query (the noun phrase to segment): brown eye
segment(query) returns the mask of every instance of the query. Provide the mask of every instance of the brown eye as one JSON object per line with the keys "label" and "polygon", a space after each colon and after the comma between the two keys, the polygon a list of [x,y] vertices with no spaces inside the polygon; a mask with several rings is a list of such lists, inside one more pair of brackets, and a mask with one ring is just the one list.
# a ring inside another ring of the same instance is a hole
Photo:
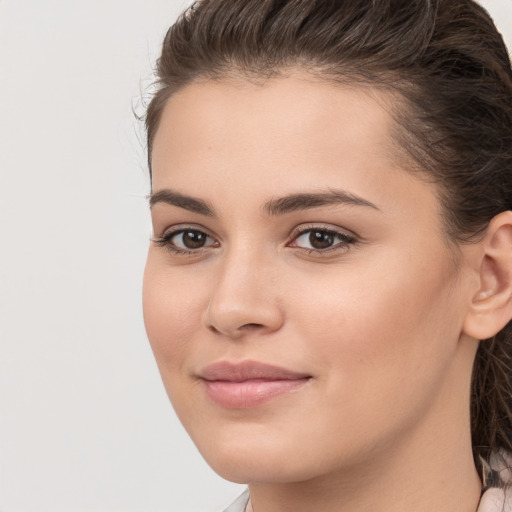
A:
{"label": "brown eye", "polygon": [[321,231],[311,231],[309,235],[309,242],[312,248],[317,249],[326,249],[332,246],[334,242],[335,238],[332,234],[327,232]]}
{"label": "brown eye", "polygon": [[331,249],[346,249],[351,245],[356,244],[356,238],[345,233],[327,229],[320,229],[308,229],[301,232],[293,241],[289,246],[296,247],[312,251],[323,251],[327,252]]}
{"label": "brown eye", "polygon": [[215,245],[215,242],[212,238],[202,231],[190,229],[185,229],[170,234],[163,239],[164,243],[160,245],[168,246],[169,250],[188,251],[192,251],[197,250]]}
{"label": "brown eye", "polygon": [[206,244],[207,239],[207,235],[201,232],[197,231],[185,231],[180,235],[176,235],[175,239],[176,238],[181,238],[181,243],[185,248],[190,249],[198,249],[202,247]]}

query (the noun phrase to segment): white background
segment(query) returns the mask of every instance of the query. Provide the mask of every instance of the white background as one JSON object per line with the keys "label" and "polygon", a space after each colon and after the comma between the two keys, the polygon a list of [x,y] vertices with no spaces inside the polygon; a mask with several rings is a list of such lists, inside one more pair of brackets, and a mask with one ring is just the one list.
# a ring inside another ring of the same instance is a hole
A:
{"label": "white background", "polygon": [[[219,479],[204,463],[176,419],[166,398],[145,336],[141,312],[141,280],[150,226],[145,196],[149,190],[142,131],[131,112],[151,78],[151,67],[167,27],[186,4],[186,0],[0,0],[0,511],[5,512],[213,512],[226,506],[243,488]],[[482,3],[488,7],[512,48],[512,0],[488,0]]]}

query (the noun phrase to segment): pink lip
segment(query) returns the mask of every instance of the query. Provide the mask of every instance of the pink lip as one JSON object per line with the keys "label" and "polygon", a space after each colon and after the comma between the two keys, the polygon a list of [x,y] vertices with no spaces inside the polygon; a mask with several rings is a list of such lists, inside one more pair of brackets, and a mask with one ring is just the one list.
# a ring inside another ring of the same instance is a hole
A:
{"label": "pink lip", "polygon": [[283,394],[295,391],[309,381],[310,375],[289,370],[284,368],[251,361],[246,361],[241,363],[219,362],[208,366],[200,372],[199,377],[203,379],[206,393],[214,403],[224,408],[233,409],[237,408],[241,409],[254,407],[267,402]]}

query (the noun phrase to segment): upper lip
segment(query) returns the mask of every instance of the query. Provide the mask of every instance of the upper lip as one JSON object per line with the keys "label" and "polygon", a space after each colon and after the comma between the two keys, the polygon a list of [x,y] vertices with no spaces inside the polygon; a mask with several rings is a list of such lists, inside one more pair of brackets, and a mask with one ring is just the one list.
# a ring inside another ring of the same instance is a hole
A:
{"label": "upper lip", "polygon": [[212,381],[218,381],[241,382],[249,380],[295,380],[308,378],[312,376],[305,373],[293,371],[285,368],[256,361],[231,362],[227,361],[220,361],[207,366],[199,372],[199,377],[205,380]]}

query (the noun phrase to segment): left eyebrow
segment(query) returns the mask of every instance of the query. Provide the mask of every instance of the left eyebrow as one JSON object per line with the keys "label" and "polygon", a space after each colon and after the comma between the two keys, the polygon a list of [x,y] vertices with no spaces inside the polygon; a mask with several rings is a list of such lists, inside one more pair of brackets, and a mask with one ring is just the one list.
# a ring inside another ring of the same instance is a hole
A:
{"label": "left eyebrow", "polygon": [[162,203],[167,204],[181,208],[196,213],[207,216],[214,217],[215,215],[213,208],[204,200],[185,195],[169,189],[163,189],[153,193],[149,197],[149,204],[151,209],[155,204]]}
{"label": "left eyebrow", "polygon": [[270,215],[281,215],[295,211],[319,207],[339,204],[368,207],[380,211],[378,207],[371,202],[363,198],[343,190],[331,190],[315,193],[301,193],[293,194],[280,198],[272,199],[265,204],[263,208],[266,213]]}

